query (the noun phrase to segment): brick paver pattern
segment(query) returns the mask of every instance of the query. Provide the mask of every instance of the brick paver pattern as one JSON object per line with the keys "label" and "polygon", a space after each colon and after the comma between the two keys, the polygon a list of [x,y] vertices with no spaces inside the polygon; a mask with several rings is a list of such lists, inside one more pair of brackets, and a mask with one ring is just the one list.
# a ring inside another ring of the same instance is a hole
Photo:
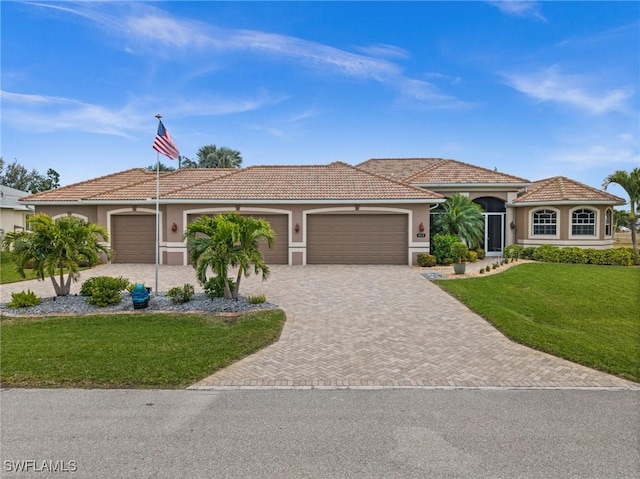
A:
{"label": "brick paver pattern", "polygon": [[[199,382],[191,387],[510,387],[518,388],[551,387],[605,387],[640,389],[640,385],[513,343],[484,320],[422,276],[422,270],[405,266],[314,265],[310,266],[272,266],[272,276],[265,282],[254,276],[243,280],[241,294],[266,294],[268,300],[286,311],[287,319],[279,341]],[[87,277],[98,275],[122,276],[154,286],[154,265],[103,265],[83,273],[81,281],[74,286],[74,292]],[[199,291],[192,266],[161,266],[159,270],[159,291],[190,281]],[[0,297],[4,303],[12,291],[30,288],[40,295],[52,295],[52,285],[48,282],[4,285]]]}

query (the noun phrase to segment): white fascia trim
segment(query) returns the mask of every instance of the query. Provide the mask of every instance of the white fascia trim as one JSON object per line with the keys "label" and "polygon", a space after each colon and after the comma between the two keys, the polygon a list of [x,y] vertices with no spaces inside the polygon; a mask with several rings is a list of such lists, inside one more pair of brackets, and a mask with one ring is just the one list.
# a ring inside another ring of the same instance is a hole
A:
{"label": "white fascia trim", "polygon": [[[159,203],[163,205],[168,204],[210,204],[214,205],[263,204],[268,205],[272,204],[293,205],[316,204],[398,204],[435,204],[444,202],[445,198],[426,198],[418,199],[414,198],[404,199],[389,199],[383,198],[359,199],[355,198],[333,199],[309,199],[267,200],[258,198],[250,199],[200,199],[196,198],[186,199],[166,199],[160,198]],[[109,201],[101,200],[46,201],[41,201],[25,203],[37,206],[68,205],[139,205],[142,203],[155,203],[155,198],[144,198],[146,199]]]}
{"label": "white fascia trim", "polygon": [[[506,207],[507,206],[512,207],[524,207],[551,206],[574,205],[578,206],[582,205],[586,205],[584,200],[582,201],[560,201],[538,202],[517,202],[507,203]],[[611,205],[609,206],[627,204],[623,203],[611,201],[588,201],[586,204],[590,206],[599,205]]]}
{"label": "white fascia trim", "polygon": [[461,190],[472,191],[477,189],[501,191],[514,189],[517,190],[532,186],[532,183],[462,183],[458,184],[454,183],[446,183],[442,184],[438,183],[409,183],[413,186],[429,189],[438,188],[455,190],[457,189]]}
{"label": "white fascia trim", "polygon": [[70,213],[72,214],[66,213],[62,213],[52,217],[53,220],[55,220],[62,217],[69,216],[75,217],[83,220],[88,222],[88,218],[87,216],[75,213]]}

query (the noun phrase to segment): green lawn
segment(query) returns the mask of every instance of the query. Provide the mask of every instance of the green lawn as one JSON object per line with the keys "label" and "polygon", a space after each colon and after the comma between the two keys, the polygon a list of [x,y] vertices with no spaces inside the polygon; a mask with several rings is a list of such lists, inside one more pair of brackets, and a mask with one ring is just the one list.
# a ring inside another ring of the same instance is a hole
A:
{"label": "green lawn", "polygon": [[3,251],[0,254],[0,284],[4,284],[16,282],[21,281],[28,279],[36,279],[37,277],[32,270],[25,270],[26,278],[23,278],[16,272],[14,263],[11,259],[11,253]]}
{"label": "green lawn", "polygon": [[568,264],[532,264],[516,265],[498,275],[458,280],[441,280],[436,283],[486,319],[514,341],[590,367],[640,382],[640,268]]}
{"label": "green lawn", "polygon": [[126,314],[28,319],[24,318],[2,318],[0,335],[1,372],[2,387],[75,387],[98,388],[174,388],[187,386],[272,343],[278,338],[285,321],[283,310],[267,310],[236,317],[219,317],[191,314]]}

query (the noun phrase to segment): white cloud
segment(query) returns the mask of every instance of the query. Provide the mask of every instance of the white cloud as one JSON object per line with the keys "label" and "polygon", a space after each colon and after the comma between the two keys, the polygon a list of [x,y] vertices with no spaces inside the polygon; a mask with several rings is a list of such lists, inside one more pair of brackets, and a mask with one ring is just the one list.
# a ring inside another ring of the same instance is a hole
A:
{"label": "white cloud", "polygon": [[[451,96],[441,93],[436,86],[422,80],[415,80],[405,75],[403,71],[396,63],[377,57],[407,58],[408,52],[400,48],[383,44],[359,48],[368,53],[364,55],[353,53],[334,47],[286,35],[250,30],[238,30],[221,28],[198,21],[175,18],[160,9],[145,3],[113,2],[94,4],[77,3],[72,7],[55,7],[61,10],[90,19],[120,38],[126,51],[163,58],[180,58],[188,51],[189,55],[198,55],[211,59],[217,54],[242,51],[281,61],[294,61],[309,68],[324,69],[343,76],[375,81],[423,103],[424,108],[432,104],[437,108],[445,107],[456,108],[466,104]],[[55,8],[49,4],[37,4],[44,7]],[[115,13],[109,14],[106,9],[113,9]]]}
{"label": "white cloud", "polygon": [[525,17],[533,18],[539,21],[547,22],[546,18],[540,13],[540,6],[539,2],[533,1],[503,0],[487,1],[498,9],[503,13],[510,16]]}
{"label": "white cloud", "polygon": [[560,73],[558,67],[552,67],[540,71],[528,73],[512,73],[504,75],[509,86],[539,101],[565,104],[598,115],[615,111],[622,112],[626,111],[626,104],[631,95],[630,91],[620,88],[596,92],[590,85],[595,79],[579,75],[568,75]]}

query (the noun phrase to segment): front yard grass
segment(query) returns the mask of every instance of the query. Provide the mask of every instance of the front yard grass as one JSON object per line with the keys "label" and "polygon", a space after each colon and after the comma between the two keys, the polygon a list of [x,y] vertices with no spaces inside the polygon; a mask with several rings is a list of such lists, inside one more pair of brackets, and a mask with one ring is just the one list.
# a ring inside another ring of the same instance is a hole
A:
{"label": "front yard grass", "polygon": [[285,315],[282,310],[266,310],[235,317],[226,317],[192,314],[127,314],[33,318],[2,318],[0,351],[2,387],[72,387],[95,388],[177,388],[187,386],[276,341],[284,325]]}
{"label": "front yard grass", "polygon": [[496,275],[459,280],[438,280],[437,284],[482,316],[513,341],[578,363],[640,383],[640,268],[568,264],[519,264],[518,265]]}
{"label": "front yard grass", "polygon": [[2,251],[0,254],[0,284],[5,284],[32,279],[36,279],[37,275],[31,270],[25,270],[26,278],[22,278],[15,269],[15,265],[11,257],[11,252]]}

